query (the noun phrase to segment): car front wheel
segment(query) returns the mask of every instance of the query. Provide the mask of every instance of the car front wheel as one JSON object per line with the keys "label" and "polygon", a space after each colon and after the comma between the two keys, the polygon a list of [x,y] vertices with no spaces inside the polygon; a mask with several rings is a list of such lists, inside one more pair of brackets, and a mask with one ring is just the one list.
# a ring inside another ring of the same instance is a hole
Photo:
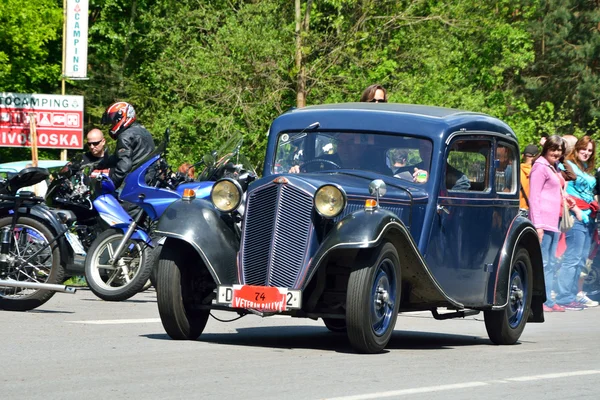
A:
{"label": "car front wheel", "polygon": [[484,317],[486,329],[489,337],[492,342],[499,345],[507,345],[516,343],[524,330],[530,311],[532,295],[532,268],[529,254],[526,249],[520,248],[516,253],[510,272],[508,294],[508,301],[506,307],[502,310],[492,310],[484,312]]}
{"label": "car front wheel", "polygon": [[398,256],[395,248],[390,242],[384,242],[374,251],[373,256],[358,263],[353,269],[349,278],[346,305],[346,320],[347,332],[350,343],[359,353],[377,353],[383,350],[391,338],[395,325],[399,308],[401,275]]}
{"label": "car front wheel", "polygon": [[195,286],[202,286],[197,283],[198,277],[191,268],[197,267],[176,248],[164,247],[160,253],[157,271],[157,300],[160,318],[166,333],[174,340],[195,340],[201,335],[206,325],[210,311],[206,309],[197,309],[200,293],[195,291]]}

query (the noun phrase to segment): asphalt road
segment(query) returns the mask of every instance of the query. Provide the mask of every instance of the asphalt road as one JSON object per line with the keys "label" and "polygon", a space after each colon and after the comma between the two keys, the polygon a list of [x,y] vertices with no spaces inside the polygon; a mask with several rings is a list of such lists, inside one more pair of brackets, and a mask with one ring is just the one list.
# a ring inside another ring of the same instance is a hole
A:
{"label": "asphalt road", "polygon": [[[264,318],[249,316],[226,324],[211,318],[199,341],[173,341],[165,334],[159,319],[154,291],[144,292],[125,302],[111,303],[100,300],[87,290],[80,290],[75,295],[57,294],[43,307],[27,313],[0,312],[1,356],[0,393],[1,398],[44,399],[274,399],[372,399],[379,398],[424,399],[600,399],[600,307],[583,311],[548,314],[545,324],[528,324],[518,345],[498,347],[488,340],[481,315],[458,320],[436,321],[427,313],[401,314],[386,353],[375,355],[358,355],[353,353],[344,335],[331,333],[318,321],[280,317]],[[219,311],[215,316],[227,319],[236,315]]]}

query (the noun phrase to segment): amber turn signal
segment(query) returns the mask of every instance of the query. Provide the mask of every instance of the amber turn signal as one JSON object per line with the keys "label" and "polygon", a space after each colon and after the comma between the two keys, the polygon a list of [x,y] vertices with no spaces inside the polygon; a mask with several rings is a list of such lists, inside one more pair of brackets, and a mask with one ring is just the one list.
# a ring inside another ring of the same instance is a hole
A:
{"label": "amber turn signal", "polygon": [[192,189],[187,188],[185,189],[184,189],[182,198],[185,200],[193,200],[196,196],[195,191]]}
{"label": "amber turn signal", "polygon": [[368,210],[372,210],[376,208],[377,206],[377,200],[373,199],[367,199],[365,202],[365,209]]}

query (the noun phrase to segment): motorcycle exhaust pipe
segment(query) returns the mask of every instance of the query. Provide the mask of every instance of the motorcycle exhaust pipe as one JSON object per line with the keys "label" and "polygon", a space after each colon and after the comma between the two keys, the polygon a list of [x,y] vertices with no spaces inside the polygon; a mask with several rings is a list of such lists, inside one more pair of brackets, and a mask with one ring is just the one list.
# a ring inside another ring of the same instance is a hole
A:
{"label": "motorcycle exhaust pipe", "polygon": [[26,282],[18,281],[11,279],[5,280],[0,280],[0,287],[12,287],[32,289],[50,290],[52,291],[73,294],[76,292],[76,288],[64,285],[57,284],[53,284],[30,282]]}

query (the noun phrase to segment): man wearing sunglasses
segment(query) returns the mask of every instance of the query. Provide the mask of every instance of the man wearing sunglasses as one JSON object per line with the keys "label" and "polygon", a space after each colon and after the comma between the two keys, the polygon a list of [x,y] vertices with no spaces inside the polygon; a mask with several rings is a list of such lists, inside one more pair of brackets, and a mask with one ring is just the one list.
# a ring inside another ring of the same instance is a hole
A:
{"label": "man wearing sunglasses", "polygon": [[[100,129],[94,128],[87,133],[86,140],[87,138],[86,145],[88,150],[82,157],[81,163],[86,164],[96,162],[102,160],[107,159],[108,153],[105,148],[105,139],[103,134]],[[104,173],[108,174],[109,170],[108,169],[104,170],[94,170],[91,175],[93,177],[100,173]]]}
{"label": "man wearing sunglasses", "polygon": [[83,163],[89,163],[99,161],[106,157],[105,142],[104,135],[100,129],[94,128],[87,133],[86,140],[87,138],[86,145],[88,150],[83,156]]}

